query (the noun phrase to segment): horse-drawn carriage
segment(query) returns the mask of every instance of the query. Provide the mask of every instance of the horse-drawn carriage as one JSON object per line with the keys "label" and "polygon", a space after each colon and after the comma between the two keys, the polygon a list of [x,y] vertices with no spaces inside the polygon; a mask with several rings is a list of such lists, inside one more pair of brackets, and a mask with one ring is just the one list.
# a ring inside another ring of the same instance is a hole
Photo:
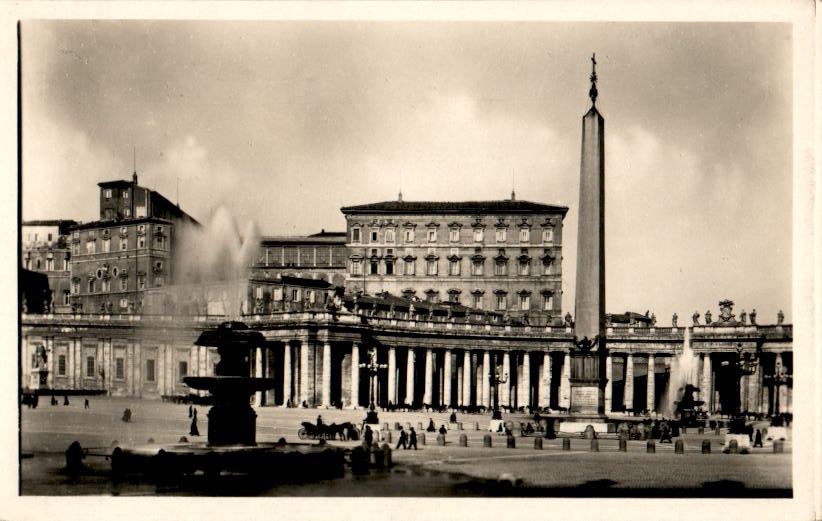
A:
{"label": "horse-drawn carriage", "polygon": [[360,439],[361,433],[360,429],[350,422],[315,425],[309,422],[302,422],[302,426],[297,432],[299,439],[319,439],[334,440],[338,439],[343,440],[356,440]]}

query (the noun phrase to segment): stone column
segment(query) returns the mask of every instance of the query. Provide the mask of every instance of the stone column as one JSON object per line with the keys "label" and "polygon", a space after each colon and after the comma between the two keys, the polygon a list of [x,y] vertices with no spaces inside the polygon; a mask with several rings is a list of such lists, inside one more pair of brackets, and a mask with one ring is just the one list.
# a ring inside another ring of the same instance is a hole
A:
{"label": "stone column", "polygon": [[287,407],[288,403],[292,398],[292,377],[291,348],[290,343],[286,342],[284,346],[283,375],[283,407]]}
{"label": "stone column", "polygon": [[625,376],[624,399],[624,405],[627,410],[631,410],[634,408],[633,397],[634,382],[633,381],[634,376],[633,365],[633,354],[628,353],[625,363]]}
{"label": "stone column", "polygon": [[476,359],[475,369],[471,384],[474,385],[476,390],[475,397],[476,406],[482,406],[482,398],[485,384],[482,376],[486,367],[482,363],[482,359],[479,351],[475,351],[472,355],[472,360]]}
{"label": "stone column", "polygon": [[409,347],[408,350],[407,362],[406,397],[406,405],[412,406],[414,402],[414,385],[415,357],[413,348]]}
{"label": "stone column", "polygon": [[707,411],[709,412],[713,412],[713,402],[712,397],[713,395],[711,386],[712,378],[712,369],[710,353],[704,353],[702,356],[702,381],[700,385],[701,391],[701,396]]}
{"label": "stone column", "polygon": [[[789,392],[789,386],[784,383],[778,387],[779,397],[779,413],[790,413],[792,408],[791,407]],[[777,358],[775,368],[778,373],[781,368],[785,368],[782,351],[781,353],[777,353]]]}
{"label": "stone column", "polygon": [[606,381],[604,393],[605,411],[606,414],[612,412],[613,404],[613,378],[612,355],[608,354],[606,358],[606,368],[605,375]]}
{"label": "stone column", "polygon": [[[262,355],[263,351],[261,347],[256,347],[255,352],[255,356],[254,377],[258,378],[262,378],[263,374],[262,373],[263,369],[262,364]],[[257,391],[254,395],[254,406],[259,408],[262,404],[262,399],[263,391]],[[205,356],[203,356],[204,360],[202,361],[205,369]]]}
{"label": "stone column", "polygon": [[432,348],[427,348],[425,352],[425,363],[424,372],[425,378],[424,380],[425,384],[423,402],[425,404],[432,405],[433,388],[432,375],[433,371]]}
{"label": "stone column", "polygon": [[351,367],[351,408],[355,409],[359,407],[359,378],[360,374],[359,359],[359,344],[355,342],[352,344]]}
{"label": "stone column", "polygon": [[506,350],[503,355],[503,377],[508,376],[508,381],[500,386],[500,406],[511,406],[510,388],[510,384],[512,376],[510,366],[510,353]]}
{"label": "stone column", "polygon": [[307,342],[301,340],[300,345],[300,407],[303,402],[307,403],[309,398],[309,365],[308,361],[309,355],[308,349],[309,349]]}
{"label": "stone column", "polygon": [[655,412],[655,357],[653,354],[649,354],[648,359],[647,386],[647,402],[646,406],[649,412],[651,413]]}
{"label": "stone column", "polygon": [[329,342],[325,342],[323,346],[322,373],[322,403],[324,407],[331,407],[331,373],[332,369],[331,364],[331,345]]}
{"label": "stone column", "polygon": [[530,405],[530,354],[526,351],[522,351],[522,377],[518,383],[518,407],[521,406],[527,409]]}
{"label": "stone column", "polygon": [[464,376],[464,372],[463,368],[459,363],[458,358],[455,358],[455,362],[456,370],[455,368],[456,378],[456,401],[458,406],[464,406],[464,396],[463,398],[464,386],[463,382]]}
{"label": "stone column", "polygon": [[543,361],[541,371],[539,399],[539,406],[545,408],[550,407],[551,372],[551,357],[550,352],[543,352]]}
{"label": "stone column", "polygon": [[463,406],[471,406],[472,373],[471,360],[471,352],[465,349],[463,360]]}
{"label": "stone column", "polygon": [[[134,342],[134,384],[135,388],[134,397],[142,397],[142,357],[141,342]],[[204,393],[206,391],[200,391]]]}
{"label": "stone column", "polygon": [[444,366],[443,373],[444,371],[443,394],[443,404],[446,408],[451,406],[452,382],[452,355],[450,350],[446,349],[444,355]]}
{"label": "stone column", "polygon": [[491,367],[490,358],[490,354],[488,351],[484,351],[483,356],[483,372],[481,377],[484,382],[482,394],[482,405],[487,408],[491,406],[490,391],[491,384],[489,375],[493,373],[495,368]]}
{"label": "stone column", "polygon": [[392,345],[388,350],[388,399],[393,405],[397,405],[396,380],[396,349]]}
{"label": "stone column", "polygon": [[571,373],[571,361],[570,352],[565,352],[562,373],[562,378],[560,386],[560,406],[567,409],[570,408],[570,391],[571,383],[570,385]]}

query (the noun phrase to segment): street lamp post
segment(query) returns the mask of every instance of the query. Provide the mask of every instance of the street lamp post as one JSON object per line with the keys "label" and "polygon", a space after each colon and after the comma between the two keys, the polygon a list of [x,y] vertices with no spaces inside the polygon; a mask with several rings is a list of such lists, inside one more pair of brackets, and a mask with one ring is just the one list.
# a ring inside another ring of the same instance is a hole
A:
{"label": "street lamp post", "polygon": [[502,374],[500,369],[498,368],[488,376],[491,377],[494,388],[494,397],[492,417],[493,420],[501,420],[502,418],[501,412],[499,408],[499,384],[507,383],[508,379],[508,373]]}
{"label": "street lamp post", "polygon": [[360,363],[359,368],[367,372],[369,379],[369,397],[370,409],[374,410],[376,406],[375,404],[376,400],[376,379],[380,370],[388,368],[388,364],[381,364],[377,363],[377,353],[376,348],[372,348],[369,352],[369,361],[366,363]]}
{"label": "street lamp post", "polygon": [[759,353],[754,354],[747,352],[743,353],[743,349],[740,343],[737,348],[737,356],[734,362],[722,362],[722,365],[727,366],[733,363],[735,390],[735,395],[734,414],[743,414],[742,405],[742,393],[740,388],[742,377],[751,375],[755,373],[758,365]]}

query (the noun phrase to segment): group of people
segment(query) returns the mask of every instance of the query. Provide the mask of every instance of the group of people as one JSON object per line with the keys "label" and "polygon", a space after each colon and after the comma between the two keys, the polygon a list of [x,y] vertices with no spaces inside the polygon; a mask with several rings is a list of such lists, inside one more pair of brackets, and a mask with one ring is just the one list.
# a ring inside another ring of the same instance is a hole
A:
{"label": "group of people", "polygon": [[417,433],[413,427],[410,428],[410,433],[406,433],[404,429],[400,426],[399,437],[398,442],[395,449],[398,449],[402,446],[403,449],[409,449],[413,447],[417,451]]}

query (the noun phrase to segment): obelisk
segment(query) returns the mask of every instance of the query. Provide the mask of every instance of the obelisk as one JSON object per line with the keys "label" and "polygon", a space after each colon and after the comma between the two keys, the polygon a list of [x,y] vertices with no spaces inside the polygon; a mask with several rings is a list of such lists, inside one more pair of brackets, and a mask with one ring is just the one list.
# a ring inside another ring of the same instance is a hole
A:
{"label": "obelisk", "polygon": [[596,110],[597,87],[595,54],[592,59],[591,87],[589,93],[592,104],[591,109],[583,116],[580,177],[578,236],[574,329],[575,345],[572,354],[571,395],[571,412],[585,414],[604,414],[605,362],[605,238],[604,117]]}

